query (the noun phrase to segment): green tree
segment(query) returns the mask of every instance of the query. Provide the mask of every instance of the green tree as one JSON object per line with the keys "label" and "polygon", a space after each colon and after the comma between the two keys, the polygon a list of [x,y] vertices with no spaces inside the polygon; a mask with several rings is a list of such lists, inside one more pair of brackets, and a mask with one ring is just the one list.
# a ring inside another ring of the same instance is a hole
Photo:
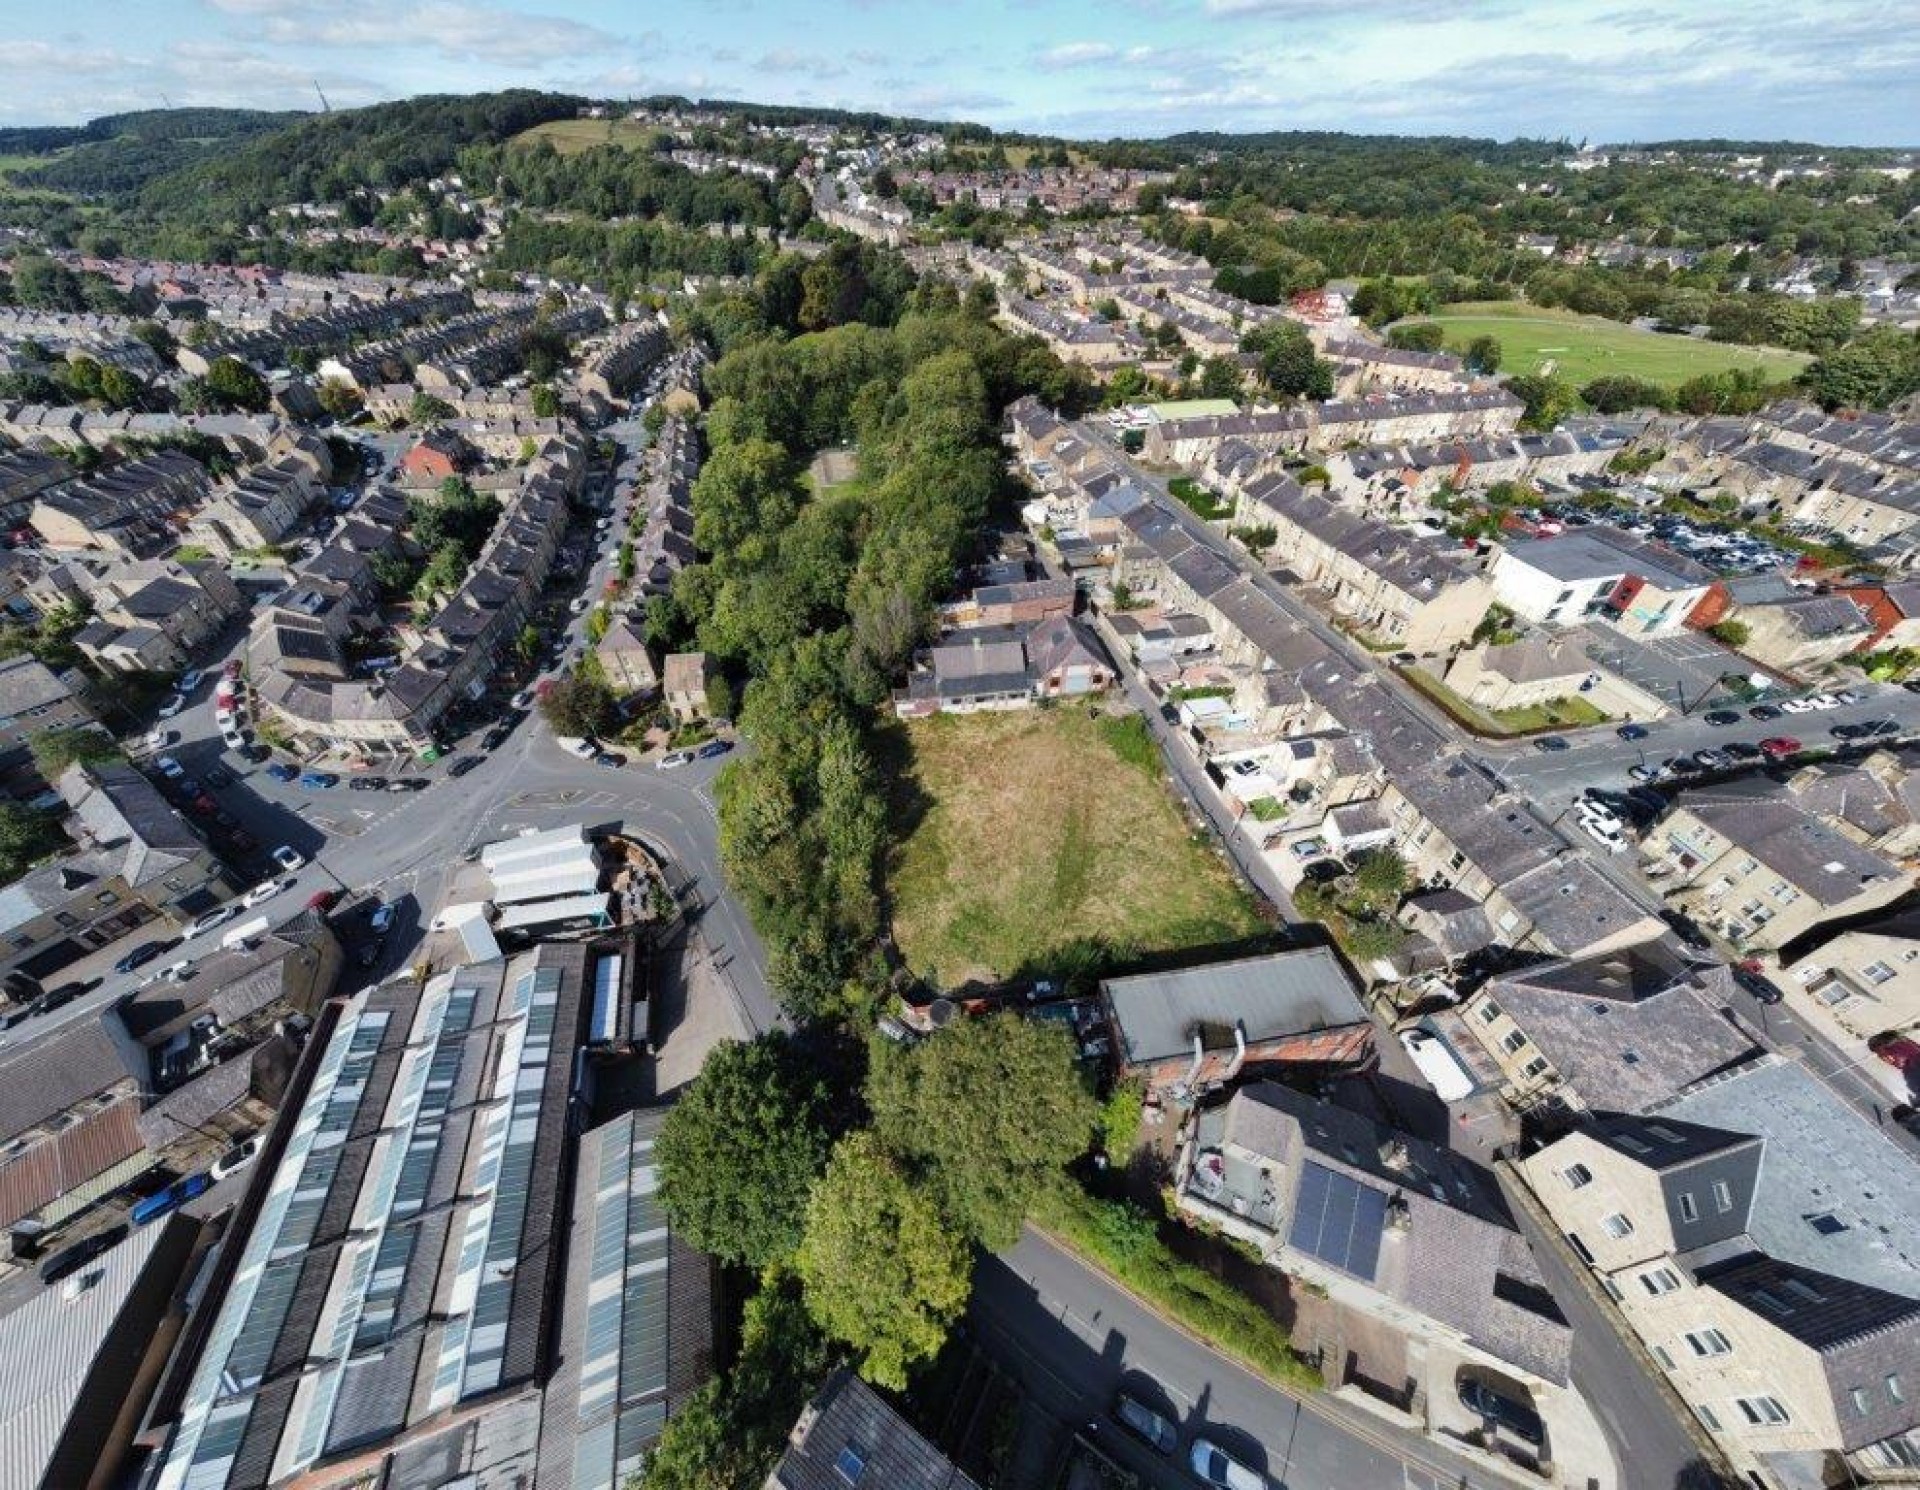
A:
{"label": "green tree", "polygon": [[539,628],[530,622],[522,627],[515,640],[515,653],[522,663],[530,663],[539,656],[543,639]]}
{"label": "green tree", "polygon": [[1488,333],[1473,338],[1469,343],[1465,356],[1466,365],[1472,372],[1490,376],[1498,371],[1503,362],[1503,349],[1498,339]]}
{"label": "green tree", "polygon": [[1646,380],[1624,376],[1607,376],[1589,382],[1580,389],[1581,398],[1595,411],[1604,414],[1616,414],[1639,408],[1656,409],[1664,408],[1669,401],[1665,388]]}
{"label": "green tree", "polygon": [[317,397],[322,410],[337,420],[349,419],[363,408],[363,399],[353,384],[341,379],[331,378],[321,381],[317,391]]}
{"label": "green tree", "polygon": [[663,1203],[678,1232],[703,1252],[756,1269],[788,1261],[800,1247],[809,1192],[825,1167],[833,1139],[830,1123],[832,1097],[820,1066],[789,1035],[775,1030],[749,1041],[724,1043],[711,1053],[695,1079],[669,1111],[656,1147]]}
{"label": "green tree", "polygon": [[1241,369],[1231,357],[1219,356],[1207,359],[1201,368],[1198,391],[1202,398],[1232,399],[1237,397],[1241,389]]}
{"label": "green tree", "polygon": [[1246,332],[1242,339],[1241,349],[1259,356],[1262,379],[1276,395],[1322,400],[1332,396],[1332,371],[1330,365],[1317,356],[1305,328],[1291,321],[1276,321]]}
{"label": "green tree", "polygon": [[1577,405],[1577,395],[1571,385],[1561,378],[1545,375],[1527,374],[1510,377],[1504,386],[1523,401],[1524,407],[1520,422],[1524,427],[1539,430],[1552,429],[1573,412]]}
{"label": "green tree", "polygon": [[840,1141],[809,1201],[797,1266],[808,1311],[824,1331],[860,1352],[862,1374],[879,1386],[904,1390],[910,1367],[937,1354],[967,1302],[972,1264],[968,1247],[928,1195],[916,1187],[871,1132],[858,1132]]}
{"label": "green tree", "polygon": [[36,812],[14,802],[0,802],[0,882],[9,883],[27,872],[32,866],[67,843],[57,819],[50,814]]}
{"label": "green tree", "polygon": [[561,411],[559,395],[550,383],[542,382],[533,385],[530,390],[530,406],[535,417],[546,419],[558,418]]}
{"label": "green tree", "polygon": [[1735,619],[1727,619],[1719,622],[1709,628],[1709,634],[1730,648],[1738,649],[1746,645],[1751,636],[1751,627],[1745,622]]}
{"label": "green tree", "polygon": [[263,379],[247,364],[232,356],[221,356],[212,362],[202,380],[207,394],[220,409],[259,412],[265,410],[269,401],[269,392]]}
{"label": "green tree", "polygon": [[426,425],[450,419],[454,413],[453,407],[445,401],[423,391],[415,394],[408,407],[407,423],[414,425]]}
{"label": "green tree", "polygon": [[876,1051],[867,1089],[877,1135],[893,1151],[916,1165],[955,1222],[990,1249],[1013,1244],[1035,1190],[1088,1148],[1098,1109],[1076,1070],[1071,1039],[1057,1025],[1002,1015],[955,1023],[907,1052],[888,1045]]}
{"label": "green tree", "polygon": [[100,729],[88,727],[60,727],[37,732],[30,737],[29,746],[36,768],[43,780],[53,782],[71,764],[78,762],[90,765],[123,762],[124,754],[110,736]]}
{"label": "green tree", "polygon": [[596,737],[611,728],[617,713],[615,697],[605,682],[585,669],[575,669],[546,687],[540,696],[539,705],[543,716],[556,734],[571,737]]}
{"label": "green tree", "polygon": [[1409,866],[1399,853],[1389,847],[1369,852],[1354,873],[1354,884],[1357,895],[1371,907],[1382,910],[1391,910],[1407,892],[1411,882]]}
{"label": "green tree", "polygon": [[1396,348],[1425,353],[1435,353],[1441,350],[1445,342],[1445,329],[1437,322],[1400,322],[1389,329],[1387,339],[1389,345]]}
{"label": "green tree", "polygon": [[416,601],[427,603],[456,590],[465,578],[469,564],[467,553],[460,543],[448,539],[435,548],[414,583],[412,592]]}

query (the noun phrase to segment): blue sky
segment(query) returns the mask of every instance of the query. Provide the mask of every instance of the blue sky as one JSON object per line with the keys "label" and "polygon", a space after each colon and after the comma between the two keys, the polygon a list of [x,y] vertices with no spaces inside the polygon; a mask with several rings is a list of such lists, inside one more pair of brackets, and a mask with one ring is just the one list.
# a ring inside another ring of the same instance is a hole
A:
{"label": "blue sky", "polygon": [[336,107],[423,92],[537,86],[616,97],[658,92],[867,108],[1082,136],[1154,135],[1192,128],[1528,134],[1608,141],[1704,135],[1920,145],[1920,28],[1895,0],[1054,0],[694,0],[674,7],[634,0],[24,0],[0,0],[0,123],[64,122],[171,102],[307,109],[316,78]]}

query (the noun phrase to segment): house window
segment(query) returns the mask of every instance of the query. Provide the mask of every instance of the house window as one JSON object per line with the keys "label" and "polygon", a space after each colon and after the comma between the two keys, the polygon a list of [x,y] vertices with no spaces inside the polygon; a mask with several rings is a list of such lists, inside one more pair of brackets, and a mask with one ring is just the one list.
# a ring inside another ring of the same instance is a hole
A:
{"label": "house window", "polygon": [[1733,1207],[1733,1200],[1728,1182],[1716,1180],[1712,1185],[1712,1191],[1716,1206],[1717,1213],[1724,1214],[1730,1211]]}
{"label": "house window", "polygon": [[840,1451],[836,1459],[835,1467],[840,1477],[849,1485],[859,1485],[866,1467],[868,1452],[856,1442],[849,1441]]}
{"label": "house window", "polygon": [[1612,1239],[1623,1239],[1634,1231],[1633,1222],[1622,1213],[1610,1213],[1601,1220],[1603,1228]]}
{"label": "house window", "polygon": [[1855,1387],[1850,1390],[1850,1396],[1856,1415],[1863,1417],[1868,1416],[1871,1410],[1868,1395],[1865,1389],[1860,1387]]}
{"label": "house window", "polygon": [[1528,1061],[1521,1069],[1520,1074],[1523,1079],[1530,1079],[1545,1073],[1549,1064],[1545,1058],[1537,1056]]}
{"label": "house window", "polygon": [[1672,1372],[1675,1368],[1674,1360],[1664,1347],[1654,1344],[1650,1349],[1656,1360],[1665,1371]]}
{"label": "house window", "polygon": [[1656,1297],[1676,1291],[1680,1286],[1680,1279],[1671,1269],[1661,1266],[1642,1275],[1640,1281],[1649,1295]]}
{"label": "house window", "polygon": [[1595,1259],[1591,1250],[1577,1234],[1567,1232],[1566,1239],[1583,1261],[1590,1265],[1594,1263]]}
{"label": "house window", "polygon": [[1790,1422],[1790,1416],[1782,1404],[1774,1396],[1762,1396],[1736,1399],[1736,1404],[1749,1424],[1757,1426],[1777,1426]]}
{"label": "house window", "polygon": [[1613,1279],[1607,1278],[1602,1280],[1603,1287],[1611,1299],[1618,1304],[1623,1300],[1623,1291]]}
{"label": "house window", "polygon": [[1710,1432],[1717,1433],[1722,1431],[1721,1424],[1711,1409],[1705,1404],[1694,1404],[1694,1411],[1702,1423]]}
{"label": "house window", "polygon": [[1862,976],[1877,986],[1892,980],[1896,976],[1895,971],[1884,961],[1875,961],[1862,968]]}
{"label": "house window", "polygon": [[1885,1386],[1891,1400],[1897,1403],[1904,1403],[1905,1399],[1900,1378],[1897,1374],[1889,1374],[1885,1379]]}
{"label": "house window", "polygon": [[1697,1357],[1715,1357],[1729,1354],[1732,1348],[1730,1342],[1722,1332],[1713,1328],[1706,1328],[1699,1331],[1686,1333],[1685,1339]]}
{"label": "house window", "polygon": [[1678,1198],[1678,1208],[1681,1219],[1685,1222],[1690,1223],[1696,1222],[1699,1218],[1697,1204],[1692,1192],[1682,1192]]}
{"label": "house window", "polygon": [[1523,1032],[1516,1029],[1508,1032],[1501,1039],[1502,1048],[1509,1053],[1517,1053],[1528,1044],[1527,1036]]}
{"label": "house window", "polygon": [[1589,1168],[1582,1163],[1576,1163],[1561,1171],[1561,1177],[1570,1190],[1577,1190],[1592,1182],[1593,1177]]}
{"label": "house window", "polygon": [[1502,1011],[1498,1005],[1489,999],[1480,1007],[1479,1016],[1483,1023],[1491,1024],[1501,1017]]}

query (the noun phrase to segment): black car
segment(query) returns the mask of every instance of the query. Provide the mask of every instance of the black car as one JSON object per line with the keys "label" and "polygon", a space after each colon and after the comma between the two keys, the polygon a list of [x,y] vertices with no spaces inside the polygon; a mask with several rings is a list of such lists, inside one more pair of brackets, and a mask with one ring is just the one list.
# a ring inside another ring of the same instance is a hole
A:
{"label": "black car", "polygon": [[381,791],[387,789],[388,781],[384,776],[371,775],[353,777],[348,781],[349,789],[355,791]]}
{"label": "black car", "polygon": [[372,967],[378,962],[384,950],[385,938],[381,937],[366,943],[360,950],[357,956],[358,964],[363,967]]}
{"label": "black car", "polygon": [[1877,738],[1900,734],[1903,727],[1894,720],[1878,719],[1862,722],[1859,726],[1862,732],[1861,738]]}
{"label": "black car", "polygon": [[216,764],[206,767],[203,774],[205,784],[211,788],[222,789],[235,785],[235,777],[223,767]]}
{"label": "black car", "polygon": [[1708,713],[1703,718],[1708,725],[1716,727],[1725,727],[1740,723],[1740,717],[1737,713],[1727,710],[1716,710]]}
{"label": "black car", "polygon": [[1759,704],[1748,709],[1748,716],[1756,720],[1773,720],[1783,717],[1784,711],[1774,705],[1766,704]]}
{"label": "black car", "polygon": [[43,1283],[54,1283],[72,1274],[125,1239],[129,1232],[127,1224],[119,1223],[52,1256],[42,1263],[39,1275]]}
{"label": "black car", "polygon": [[1722,748],[1724,753],[1739,761],[1757,761],[1765,758],[1765,753],[1757,745],[1747,742],[1731,742]]}
{"label": "black car", "polygon": [[490,728],[482,738],[481,748],[486,751],[493,751],[508,739],[512,731],[513,725],[503,721]]}
{"label": "black car", "polygon": [[1536,738],[1533,742],[1534,748],[1539,751],[1551,753],[1565,751],[1570,748],[1569,742],[1562,737],[1555,735],[1544,735]]}
{"label": "black car", "polygon": [[176,944],[169,939],[143,943],[132,950],[114,964],[114,972],[122,974],[130,973],[156,958]]}
{"label": "black car", "polygon": [[596,754],[593,759],[594,764],[608,768],[617,768],[624,767],[626,763],[626,757],[617,753],[604,751]]}
{"label": "black car", "polygon": [[1844,741],[1852,741],[1865,737],[1867,730],[1865,725],[1858,723],[1846,723],[1833,726],[1829,731],[1830,735],[1837,739]]}
{"label": "black car", "polygon": [[1777,986],[1759,973],[1736,965],[1731,970],[1734,981],[1757,1001],[1765,1005],[1774,1005],[1782,1002],[1783,994]]}
{"label": "black car", "polygon": [[698,748],[696,752],[697,758],[704,759],[714,758],[727,754],[733,748],[730,741],[716,739],[709,741]]}
{"label": "black car", "polygon": [[1544,1441],[1544,1427],[1538,1415],[1531,1407],[1508,1396],[1477,1380],[1468,1379],[1461,1382],[1458,1388],[1459,1400],[1470,1410],[1536,1447]]}
{"label": "black car", "polygon": [[63,1007],[96,986],[97,980],[83,981],[76,980],[59,985],[43,993],[29,1005],[35,1015],[44,1014]]}
{"label": "black car", "polygon": [[1646,727],[1637,723],[1627,723],[1618,727],[1616,733],[1619,738],[1630,741],[1635,741],[1647,738],[1650,732]]}
{"label": "black car", "polygon": [[425,790],[431,785],[430,781],[425,778],[398,778],[388,783],[386,789],[390,792],[416,792]]}
{"label": "black car", "polygon": [[1162,1455],[1171,1455],[1178,1446],[1178,1432],[1172,1421],[1129,1394],[1122,1392],[1115,1397],[1112,1415],[1121,1426]]}
{"label": "black car", "polygon": [[246,760],[254,764],[261,764],[270,760],[272,753],[270,749],[264,746],[256,744],[250,744],[243,747],[238,753]]}
{"label": "black car", "polygon": [[481,758],[474,756],[464,756],[454,761],[448,768],[447,774],[451,778],[458,778],[463,776],[476,768],[481,764]]}

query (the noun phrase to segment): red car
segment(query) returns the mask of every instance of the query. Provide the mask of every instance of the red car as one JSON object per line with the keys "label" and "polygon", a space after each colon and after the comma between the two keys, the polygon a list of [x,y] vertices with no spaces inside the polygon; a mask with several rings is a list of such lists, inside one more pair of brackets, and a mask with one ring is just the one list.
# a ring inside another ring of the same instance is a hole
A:
{"label": "red car", "polygon": [[1759,742],[1758,748],[1768,756],[1777,759],[1800,753],[1803,747],[1799,740],[1788,736],[1766,738]]}
{"label": "red car", "polygon": [[1868,1041],[1869,1048],[1878,1058],[1904,1073],[1920,1072],[1920,1044],[1909,1038],[1891,1033],[1884,1033]]}
{"label": "red car", "polygon": [[329,890],[321,890],[314,893],[306,903],[306,909],[314,911],[325,912],[331,908],[338,898],[337,892]]}

